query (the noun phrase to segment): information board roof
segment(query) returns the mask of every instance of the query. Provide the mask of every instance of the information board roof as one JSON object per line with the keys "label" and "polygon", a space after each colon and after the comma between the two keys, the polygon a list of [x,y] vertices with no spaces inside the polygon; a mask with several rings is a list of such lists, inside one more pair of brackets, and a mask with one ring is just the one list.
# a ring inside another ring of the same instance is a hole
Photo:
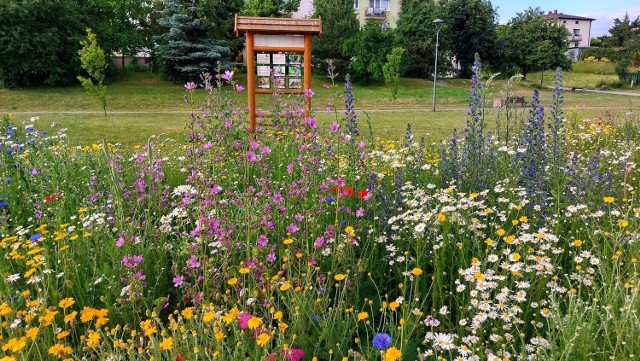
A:
{"label": "information board roof", "polygon": [[251,32],[257,34],[290,34],[294,35],[313,34],[322,34],[322,24],[321,19],[306,19],[255,17],[240,16],[236,15],[235,20],[235,27],[236,35],[242,34],[247,32]]}

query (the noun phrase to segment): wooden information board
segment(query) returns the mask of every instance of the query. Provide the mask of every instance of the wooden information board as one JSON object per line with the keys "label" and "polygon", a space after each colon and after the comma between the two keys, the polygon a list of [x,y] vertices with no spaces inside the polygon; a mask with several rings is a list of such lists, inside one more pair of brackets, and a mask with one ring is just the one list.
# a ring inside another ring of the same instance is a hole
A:
{"label": "wooden information board", "polygon": [[[235,22],[236,35],[245,34],[246,38],[247,70],[247,91],[249,110],[249,131],[254,132],[256,128],[256,113],[255,94],[291,93],[304,94],[304,89],[311,89],[311,36],[320,34],[322,30],[321,19],[302,19],[280,18],[246,17],[236,15]],[[305,96],[306,112],[310,111],[310,99]]]}

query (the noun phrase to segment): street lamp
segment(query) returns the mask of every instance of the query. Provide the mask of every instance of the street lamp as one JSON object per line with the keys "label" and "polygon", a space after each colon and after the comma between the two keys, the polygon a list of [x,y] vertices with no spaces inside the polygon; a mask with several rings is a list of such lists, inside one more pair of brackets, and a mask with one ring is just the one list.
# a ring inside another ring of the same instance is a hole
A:
{"label": "street lamp", "polygon": [[436,42],[435,63],[434,70],[433,93],[433,106],[432,111],[434,111],[435,113],[436,107],[436,91],[437,69],[438,54],[439,38],[439,32],[441,29],[444,22],[444,21],[438,18],[433,21],[433,25],[434,23],[436,27]]}

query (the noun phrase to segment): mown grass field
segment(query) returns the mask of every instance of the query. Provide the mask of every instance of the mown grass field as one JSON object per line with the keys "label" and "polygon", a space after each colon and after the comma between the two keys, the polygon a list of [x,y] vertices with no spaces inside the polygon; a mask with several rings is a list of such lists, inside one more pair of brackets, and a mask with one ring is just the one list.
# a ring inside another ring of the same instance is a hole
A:
{"label": "mown grass field", "polygon": [[[72,144],[83,144],[105,140],[126,145],[145,143],[151,135],[160,135],[179,140],[184,138],[184,128],[189,110],[183,100],[185,90],[183,86],[169,83],[152,73],[126,73],[108,87],[108,117],[102,116],[97,101],[84,93],[81,87],[22,89],[14,90],[0,89],[0,114],[13,113],[18,118],[40,117],[42,122],[59,123],[66,127]],[[433,140],[448,138],[454,129],[461,129],[465,123],[470,81],[465,79],[439,79],[437,86],[437,111],[432,113],[432,80],[422,79],[401,79],[398,98],[393,102],[390,90],[381,80],[364,86],[354,85],[355,106],[362,122],[369,119],[374,134],[390,138],[399,138],[404,134],[407,124],[411,124],[417,137],[429,134]],[[574,109],[589,118],[610,114],[619,116],[640,105],[640,98],[615,95],[580,92],[565,92],[565,109]],[[316,76],[313,80],[315,95],[312,102],[316,117],[321,124],[340,118],[343,110],[342,84],[336,83],[334,88],[326,89],[322,86],[330,81],[326,77]],[[612,75],[570,71],[564,74],[565,87],[592,87],[601,79]],[[515,85],[515,92],[529,100],[533,89],[540,83],[541,73],[531,73],[526,81],[521,81]],[[491,83],[486,101],[488,114],[491,115],[493,98],[501,97],[507,86],[507,80],[497,79]],[[545,87],[553,85],[554,73],[548,70],[544,76],[544,86],[541,92],[543,105],[551,102],[551,92]],[[258,107],[268,109],[272,100],[271,96],[258,96]],[[246,92],[232,96],[236,100],[246,104]],[[238,82],[246,86],[246,76],[238,75]],[[333,110],[327,112],[327,105]]]}

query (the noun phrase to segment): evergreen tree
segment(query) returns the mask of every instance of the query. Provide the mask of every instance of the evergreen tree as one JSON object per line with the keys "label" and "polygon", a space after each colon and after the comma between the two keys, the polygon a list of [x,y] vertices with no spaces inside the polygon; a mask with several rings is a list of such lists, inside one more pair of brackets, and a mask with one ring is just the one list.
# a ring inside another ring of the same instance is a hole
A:
{"label": "evergreen tree", "polygon": [[205,26],[204,11],[200,6],[200,2],[196,0],[165,0],[162,16],[158,20],[158,24],[164,28],[165,32],[155,38],[158,44],[154,49],[158,64],[162,75],[173,82],[184,82],[190,80],[196,80],[200,73],[214,71],[218,61],[224,61],[229,52],[229,48],[224,46],[222,41],[211,39],[208,35],[210,30]]}
{"label": "evergreen tree", "polygon": [[350,57],[349,52],[345,52],[343,44],[350,38],[356,35],[359,29],[359,23],[354,9],[352,0],[315,0],[313,18],[321,17],[323,24],[323,33],[319,36],[313,38],[312,52],[316,60],[318,70],[324,67],[318,64],[324,64],[326,59],[332,59],[338,73],[346,75],[348,72],[349,59]]}

